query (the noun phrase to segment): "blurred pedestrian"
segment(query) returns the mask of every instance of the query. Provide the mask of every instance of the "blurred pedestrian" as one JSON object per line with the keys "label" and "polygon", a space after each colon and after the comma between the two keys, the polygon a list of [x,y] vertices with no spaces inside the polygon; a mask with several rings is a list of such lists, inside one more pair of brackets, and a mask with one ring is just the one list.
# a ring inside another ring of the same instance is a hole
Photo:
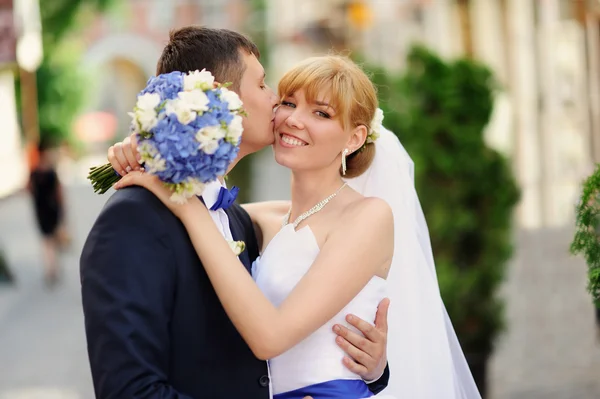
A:
{"label": "blurred pedestrian", "polygon": [[59,273],[58,254],[60,247],[60,230],[63,219],[64,209],[63,190],[56,171],[56,151],[49,141],[41,140],[38,149],[39,158],[37,164],[31,172],[28,188],[32,195],[37,223],[42,236],[42,245],[46,284],[52,286],[57,282]]}

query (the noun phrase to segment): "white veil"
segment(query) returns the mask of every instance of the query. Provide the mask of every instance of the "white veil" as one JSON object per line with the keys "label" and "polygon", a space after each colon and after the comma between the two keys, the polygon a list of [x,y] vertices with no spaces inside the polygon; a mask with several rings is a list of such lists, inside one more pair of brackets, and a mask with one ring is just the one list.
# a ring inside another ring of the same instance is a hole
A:
{"label": "white veil", "polygon": [[440,295],[427,225],[420,204],[414,185],[414,163],[396,136],[382,127],[379,138],[375,141],[376,154],[372,165],[361,176],[347,180],[348,184],[363,195],[382,198],[391,206],[394,216],[395,251],[388,279],[388,296],[391,301],[388,317],[388,360],[390,367],[389,386],[382,392],[399,398],[432,399],[481,399]]}

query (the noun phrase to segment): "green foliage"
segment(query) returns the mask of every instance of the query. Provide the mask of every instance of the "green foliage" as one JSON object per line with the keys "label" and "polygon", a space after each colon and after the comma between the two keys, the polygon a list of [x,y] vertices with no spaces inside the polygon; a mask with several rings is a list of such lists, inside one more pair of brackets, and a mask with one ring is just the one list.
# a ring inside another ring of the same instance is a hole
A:
{"label": "green foliage", "polygon": [[493,107],[493,97],[496,84],[490,70],[474,61],[465,59],[447,63],[425,48],[416,46],[409,52],[407,69],[402,76],[390,76],[380,69],[374,69],[372,78],[378,87],[382,108],[385,114],[384,125],[397,134],[415,162],[416,186],[428,223],[441,293],[462,345],[466,353],[488,353],[492,350],[494,339],[504,326],[503,304],[497,295],[498,288],[504,277],[506,264],[512,254],[511,235],[512,212],[519,198],[519,191],[507,160],[498,152],[488,147],[484,140],[484,129],[489,121]]}
{"label": "green foliage", "polygon": [[251,11],[250,16],[247,20],[245,30],[259,49],[261,54],[260,61],[266,69],[270,63],[269,52],[269,47],[267,27],[267,19],[268,5],[266,0],[249,0],[249,4]]}
{"label": "green foliage", "polygon": [[40,3],[40,11],[43,31],[44,49],[46,51],[50,50],[59,45],[62,40],[68,35],[75,24],[79,13],[84,7],[89,7],[97,11],[106,11],[116,0],[42,0]]}
{"label": "green foliage", "polygon": [[600,308],[600,245],[598,237],[600,230],[600,165],[597,165],[596,169],[593,174],[584,181],[581,197],[576,212],[576,231],[570,249],[573,254],[582,254],[588,266],[588,290],[592,296],[597,306]]}
{"label": "green foliage", "polygon": [[78,72],[74,63],[70,60],[59,62],[53,62],[48,56],[37,71],[38,91],[39,117],[40,135],[45,138],[49,138],[54,142],[58,142],[68,138],[73,117],[79,109],[83,96],[83,90],[84,82]]}
{"label": "green foliage", "polygon": [[85,82],[78,72],[77,63],[80,52],[72,46],[67,38],[77,27],[77,17],[82,10],[87,7],[93,10],[100,11],[106,10],[116,0],[54,0],[50,1],[40,1],[44,50],[44,59],[36,75],[37,80],[40,136],[56,142],[69,138],[73,119],[80,108],[84,93]]}

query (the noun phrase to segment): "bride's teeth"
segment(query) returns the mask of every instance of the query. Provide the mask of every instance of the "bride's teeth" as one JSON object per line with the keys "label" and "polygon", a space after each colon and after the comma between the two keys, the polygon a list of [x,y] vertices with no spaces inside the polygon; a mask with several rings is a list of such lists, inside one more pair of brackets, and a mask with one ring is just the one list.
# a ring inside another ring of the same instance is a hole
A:
{"label": "bride's teeth", "polygon": [[282,141],[283,141],[287,144],[293,145],[296,146],[302,146],[305,144],[299,140],[296,139],[286,135],[282,135]]}

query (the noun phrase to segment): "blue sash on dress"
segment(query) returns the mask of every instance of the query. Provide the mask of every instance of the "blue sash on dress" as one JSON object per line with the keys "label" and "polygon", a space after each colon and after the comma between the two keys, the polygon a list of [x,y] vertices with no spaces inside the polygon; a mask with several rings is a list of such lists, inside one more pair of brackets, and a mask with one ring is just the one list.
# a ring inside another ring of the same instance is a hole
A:
{"label": "blue sash on dress", "polygon": [[311,396],[315,399],[356,399],[367,398],[373,396],[366,383],[361,380],[342,379],[323,382],[298,389],[274,395],[272,399],[302,399],[307,396]]}

